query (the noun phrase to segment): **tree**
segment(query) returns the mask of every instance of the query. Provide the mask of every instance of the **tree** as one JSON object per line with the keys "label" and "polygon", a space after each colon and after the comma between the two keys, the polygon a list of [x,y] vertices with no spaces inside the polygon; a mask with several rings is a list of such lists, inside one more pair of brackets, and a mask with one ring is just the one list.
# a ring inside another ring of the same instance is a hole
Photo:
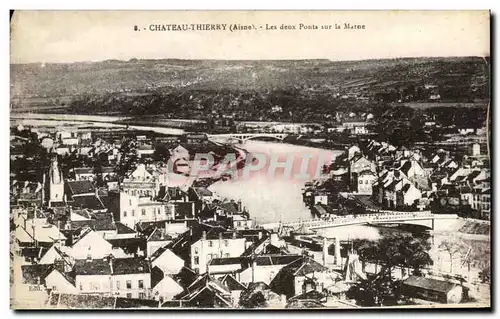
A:
{"label": "tree", "polygon": [[478,276],[482,283],[490,283],[491,281],[491,267],[489,266],[483,269],[479,272]]}
{"label": "tree", "polygon": [[392,268],[400,266],[402,274],[405,268],[409,274],[410,269],[417,273],[426,266],[432,264],[432,260],[428,252],[430,249],[430,245],[425,238],[416,238],[411,235],[394,234],[396,235],[385,236],[377,241],[360,240],[356,241],[353,245],[355,249],[358,253],[362,262],[374,262],[377,270],[379,264],[388,269],[387,275],[391,281]]}
{"label": "tree", "polygon": [[453,260],[455,256],[465,249],[466,249],[466,245],[458,238],[453,238],[455,239],[449,239],[442,241],[438,248],[442,249],[448,253],[450,258],[450,268],[449,272],[452,273],[453,271]]}
{"label": "tree", "polygon": [[[255,283],[250,283],[247,289],[242,292],[239,301],[239,305],[244,308],[263,308],[268,306],[269,293],[267,295],[265,289],[269,289],[264,282],[257,282]],[[265,296],[268,295],[268,298]]]}
{"label": "tree", "polygon": [[401,297],[400,291],[401,291],[400,287],[401,283],[398,281],[387,280],[386,277],[376,277],[371,279],[363,280],[355,284],[347,291],[346,295],[348,298],[356,300],[356,303],[362,306],[390,306],[397,305],[398,301]]}

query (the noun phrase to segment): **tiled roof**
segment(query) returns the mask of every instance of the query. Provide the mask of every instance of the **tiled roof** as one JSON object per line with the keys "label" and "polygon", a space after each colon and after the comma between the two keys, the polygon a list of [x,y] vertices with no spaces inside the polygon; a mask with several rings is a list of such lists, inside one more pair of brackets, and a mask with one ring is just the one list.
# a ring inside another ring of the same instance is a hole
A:
{"label": "tiled roof", "polygon": [[164,241],[171,240],[173,239],[171,235],[165,234],[165,229],[163,228],[155,228],[155,229],[148,238],[148,241]]}
{"label": "tiled roof", "polygon": [[222,284],[230,289],[231,291],[246,290],[246,286],[241,283],[238,281],[232,276],[228,274],[229,275],[226,275],[221,279],[220,280]]}
{"label": "tiled roof", "polygon": [[136,231],[132,229],[120,222],[115,222],[116,229],[118,234],[131,234],[136,233]]}
{"label": "tiled roof", "polygon": [[415,276],[411,276],[402,282],[403,284],[409,286],[421,288],[438,292],[448,293],[452,289],[458,284],[445,281],[438,280],[430,278]]}
{"label": "tiled roof", "polygon": [[23,279],[23,282],[27,284],[45,284],[45,277],[50,274],[50,272],[54,269],[54,265],[50,264],[49,265],[45,264],[37,264],[33,265],[22,265],[21,267]]}
{"label": "tiled roof", "polygon": [[140,258],[118,258],[112,260],[113,268],[113,275],[130,274],[138,274],[149,273],[151,272],[149,263],[146,259]]}
{"label": "tiled roof", "polygon": [[92,195],[82,195],[73,197],[73,201],[72,206],[77,207],[83,208],[87,208],[93,210],[103,210],[106,208],[105,207],[100,199],[94,194]]}
{"label": "tiled roof", "polygon": [[299,300],[320,300],[325,298],[325,295],[315,290],[311,290],[309,291],[295,296],[290,298],[288,301]]}
{"label": "tiled roof", "polygon": [[91,295],[83,294],[79,295],[69,294],[53,294],[50,305],[57,308],[70,309],[113,309],[116,299],[115,297],[108,297],[96,295]]}
{"label": "tiled roof", "polygon": [[155,308],[159,307],[159,301],[150,299],[125,298],[117,297],[115,303],[114,309],[124,309],[128,308],[135,309],[139,309],[143,308],[146,309]]}
{"label": "tiled roof", "polygon": [[84,194],[95,193],[95,190],[93,185],[90,181],[86,180],[81,180],[83,181],[68,181],[66,182],[71,193],[71,196],[76,195]]}
{"label": "tiled roof", "polygon": [[74,267],[75,275],[111,275],[111,270],[109,262],[107,260],[99,259],[93,259],[91,260],[76,260]]}
{"label": "tiled roof", "polygon": [[74,173],[77,174],[93,174],[94,172],[95,171],[91,168],[84,167],[82,168],[74,168]]}
{"label": "tiled roof", "polygon": [[192,270],[186,267],[183,267],[179,272],[178,274],[172,276],[181,286],[186,287],[190,286],[198,277],[198,275]]}

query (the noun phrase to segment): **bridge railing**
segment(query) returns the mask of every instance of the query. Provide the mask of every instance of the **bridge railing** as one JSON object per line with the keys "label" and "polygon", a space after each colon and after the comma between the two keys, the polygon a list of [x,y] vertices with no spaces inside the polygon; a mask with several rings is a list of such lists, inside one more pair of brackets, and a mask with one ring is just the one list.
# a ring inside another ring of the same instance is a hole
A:
{"label": "bridge railing", "polygon": [[328,219],[317,219],[300,221],[288,223],[284,224],[284,226],[292,227],[305,225],[309,227],[314,227],[326,225],[334,225],[350,223],[354,222],[357,223],[361,223],[373,221],[396,220],[407,219],[412,220],[419,219],[436,218],[436,215],[431,213],[430,211],[425,211],[423,212],[390,212],[376,214],[372,214],[359,216],[352,215],[340,216],[332,217]]}

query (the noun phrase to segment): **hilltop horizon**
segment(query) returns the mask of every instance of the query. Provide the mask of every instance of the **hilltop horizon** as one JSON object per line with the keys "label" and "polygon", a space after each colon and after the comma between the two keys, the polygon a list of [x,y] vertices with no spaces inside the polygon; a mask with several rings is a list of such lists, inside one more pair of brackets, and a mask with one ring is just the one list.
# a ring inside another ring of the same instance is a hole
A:
{"label": "hilltop horizon", "polygon": [[140,58],[135,57],[127,59],[111,58],[99,60],[90,60],[66,61],[59,62],[49,61],[50,62],[45,61],[29,62],[15,63],[11,62],[10,65],[28,65],[45,64],[43,65],[52,64],[56,65],[59,64],[87,64],[113,62],[119,62],[160,61],[190,61],[195,62],[199,61],[216,62],[295,62],[316,61],[340,63],[345,62],[382,61],[405,60],[438,60],[442,59],[453,60],[478,59],[490,59],[490,55],[485,56],[473,55],[468,55],[460,56],[415,56],[393,57],[371,58],[349,59],[351,60],[340,59],[338,60],[330,58],[305,58],[295,59],[291,58],[277,59],[221,59],[199,58],[174,58],[176,57]]}

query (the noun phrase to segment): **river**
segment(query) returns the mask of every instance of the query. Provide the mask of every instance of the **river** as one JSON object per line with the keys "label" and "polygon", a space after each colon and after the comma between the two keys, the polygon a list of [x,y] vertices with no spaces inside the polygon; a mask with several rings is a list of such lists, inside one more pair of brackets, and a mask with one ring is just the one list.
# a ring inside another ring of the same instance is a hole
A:
{"label": "river", "polygon": [[[241,200],[243,206],[247,208],[252,218],[259,224],[277,222],[290,222],[313,218],[310,211],[303,202],[302,191],[306,183],[314,180],[314,175],[317,170],[318,162],[327,163],[340,154],[342,150],[326,150],[303,146],[292,145],[283,143],[249,140],[239,146],[252,154],[264,154],[268,160],[276,158],[282,163],[288,158],[293,161],[291,174],[285,175],[283,170],[271,173],[266,169],[259,170],[248,178],[239,177],[228,181],[220,181],[210,186],[210,189],[222,197],[235,200]],[[370,226],[348,226],[331,230],[323,230],[318,233],[327,237],[334,237],[338,236],[342,239],[365,238],[374,240],[380,237],[378,229]],[[308,167],[309,177],[296,176],[302,171],[302,159],[305,155],[311,157]]]}

